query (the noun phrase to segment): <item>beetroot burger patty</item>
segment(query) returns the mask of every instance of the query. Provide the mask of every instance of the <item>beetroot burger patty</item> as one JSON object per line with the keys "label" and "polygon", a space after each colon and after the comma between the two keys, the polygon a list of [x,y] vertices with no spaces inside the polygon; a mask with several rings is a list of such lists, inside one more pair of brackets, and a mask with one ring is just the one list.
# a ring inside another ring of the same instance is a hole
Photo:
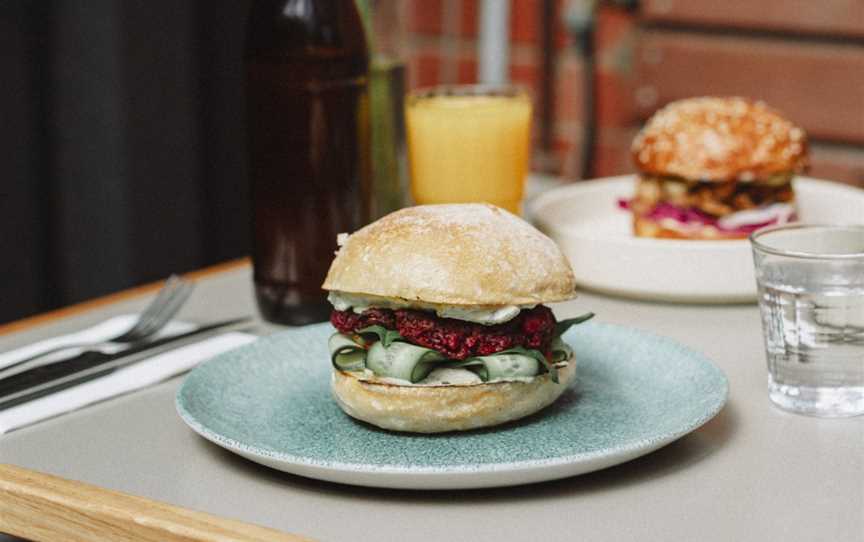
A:
{"label": "beetroot burger patty", "polygon": [[351,334],[360,329],[375,325],[379,325],[392,330],[396,330],[396,320],[394,311],[387,309],[370,308],[359,314],[355,313],[351,310],[336,310],[332,311],[330,319],[332,325],[342,333]]}
{"label": "beetroot burger patty", "polygon": [[441,318],[430,312],[406,309],[393,310],[372,308],[358,314],[348,311],[333,310],[330,323],[342,333],[351,334],[368,326],[379,325],[398,332],[408,342],[438,351],[451,359],[461,360],[474,356],[484,356],[519,346],[547,353],[553,337],[556,320],[550,309],[539,304],[536,308],[523,310],[516,318],[502,324],[486,325],[448,318]]}

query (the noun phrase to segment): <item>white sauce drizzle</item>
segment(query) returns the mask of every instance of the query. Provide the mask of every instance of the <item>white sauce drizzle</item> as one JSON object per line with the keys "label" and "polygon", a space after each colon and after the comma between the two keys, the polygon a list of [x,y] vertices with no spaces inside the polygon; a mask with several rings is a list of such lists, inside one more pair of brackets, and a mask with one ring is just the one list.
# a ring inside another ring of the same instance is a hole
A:
{"label": "white sauce drizzle", "polygon": [[380,297],[372,297],[360,296],[343,292],[332,291],[328,294],[328,299],[335,309],[342,311],[351,309],[358,314],[372,307],[393,309],[406,308],[412,308],[424,310],[434,310],[439,317],[446,318],[452,318],[487,325],[501,324],[513,319],[524,309],[530,309],[537,305],[512,305],[481,307],[466,307],[426,303],[419,301],[397,300]]}

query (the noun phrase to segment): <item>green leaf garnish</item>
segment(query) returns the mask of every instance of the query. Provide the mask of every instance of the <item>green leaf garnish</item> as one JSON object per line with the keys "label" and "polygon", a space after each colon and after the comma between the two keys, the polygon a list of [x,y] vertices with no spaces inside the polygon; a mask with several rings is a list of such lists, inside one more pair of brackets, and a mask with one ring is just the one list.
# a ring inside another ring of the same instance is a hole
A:
{"label": "green leaf garnish", "polygon": [[591,312],[572,318],[563,320],[556,323],[554,331],[553,337],[559,337],[565,333],[569,328],[589,320],[595,316],[595,314]]}

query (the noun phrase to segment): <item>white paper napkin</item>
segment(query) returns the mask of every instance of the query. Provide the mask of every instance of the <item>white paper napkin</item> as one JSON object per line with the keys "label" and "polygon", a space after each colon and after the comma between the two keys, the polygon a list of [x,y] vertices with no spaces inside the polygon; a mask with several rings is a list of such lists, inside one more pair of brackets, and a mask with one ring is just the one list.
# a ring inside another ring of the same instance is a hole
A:
{"label": "white paper napkin", "polygon": [[[228,332],[142,360],[128,367],[116,371],[106,376],[0,412],[0,434],[104,400],[155,384],[189,370],[201,362],[223,352],[254,341],[257,337],[248,333]],[[0,354],[0,369],[49,346],[58,346],[86,340],[105,340],[126,329],[134,322],[136,315],[126,315],[113,318],[80,332],[53,338]],[[173,322],[163,331],[163,335],[172,335],[194,329],[194,325],[182,322]]]}
{"label": "white paper napkin", "polygon": [[[114,317],[81,331],[61,336],[57,336],[24,346],[14,350],[0,353],[0,370],[18,361],[51,349],[68,345],[105,341],[126,331],[134,325],[138,318],[138,314],[129,314]],[[171,321],[154,338],[158,338],[182,333],[192,330],[197,326],[186,322]],[[69,348],[53,356],[46,356],[39,361],[45,362],[75,355],[81,352],[81,348]],[[122,350],[121,346],[103,348],[107,352]]]}

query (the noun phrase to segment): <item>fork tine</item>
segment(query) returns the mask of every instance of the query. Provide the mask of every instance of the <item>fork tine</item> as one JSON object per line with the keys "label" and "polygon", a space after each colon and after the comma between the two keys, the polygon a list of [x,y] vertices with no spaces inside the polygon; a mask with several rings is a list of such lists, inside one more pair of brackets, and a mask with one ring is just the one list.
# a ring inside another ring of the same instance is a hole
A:
{"label": "fork tine", "polygon": [[142,330],[151,325],[151,320],[162,311],[165,305],[172,299],[175,294],[176,290],[187,283],[182,278],[177,275],[172,274],[166,281],[155,297],[141,313],[137,321],[131,328],[121,335],[113,339],[114,341],[123,342],[137,336],[142,333]]}
{"label": "fork tine", "polygon": [[151,316],[146,324],[130,339],[133,340],[149,336],[157,332],[163,328],[180,309],[191,294],[194,288],[194,284],[184,282],[175,289],[172,296],[162,306],[159,311]]}
{"label": "fork tine", "polygon": [[130,330],[130,335],[135,335],[146,332],[153,322],[159,320],[161,314],[172,301],[181,291],[184,285],[176,283],[171,286],[170,290],[166,290],[164,295],[160,298],[158,303],[154,303],[146,308],[140,315],[137,325]]}
{"label": "fork tine", "polygon": [[178,297],[183,297],[186,286],[182,284],[178,284],[171,290],[171,295],[164,298],[162,303],[147,314],[147,317],[141,320],[141,326],[131,335],[138,336],[145,336],[151,334],[154,327],[159,326],[163,319],[163,315],[171,306]]}
{"label": "fork tine", "polygon": [[89,342],[52,348],[19,360],[0,369],[0,373],[8,374],[10,370],[33,361],[45,355],[62,351],[71,347],[86,348],[92,348],[96,345],[108,342],[132,342],[146,338],[162,329],[179,310],[188,298],[195,285],[176,275],[171,275],[157,294],[140,315],[137,321],[129,330],[111,339],[95,342]]}
{"label": "fork tine", "polygon": [[165,305],[158,318],[154,318],[150,325],[146,331],[148,335],[154,334],[160,330],[168,324],[174,316],[182,307],[191,294],[194,288],[193,284],[186,284],[183,288],[177,291],[173,299]]}
{"label": "fork tine", "polygon": [[180,285],[184,283],[183,279],[175,274],[170,275],[154,299],[148,307],[162,303],[170,296],[170,292]]}

